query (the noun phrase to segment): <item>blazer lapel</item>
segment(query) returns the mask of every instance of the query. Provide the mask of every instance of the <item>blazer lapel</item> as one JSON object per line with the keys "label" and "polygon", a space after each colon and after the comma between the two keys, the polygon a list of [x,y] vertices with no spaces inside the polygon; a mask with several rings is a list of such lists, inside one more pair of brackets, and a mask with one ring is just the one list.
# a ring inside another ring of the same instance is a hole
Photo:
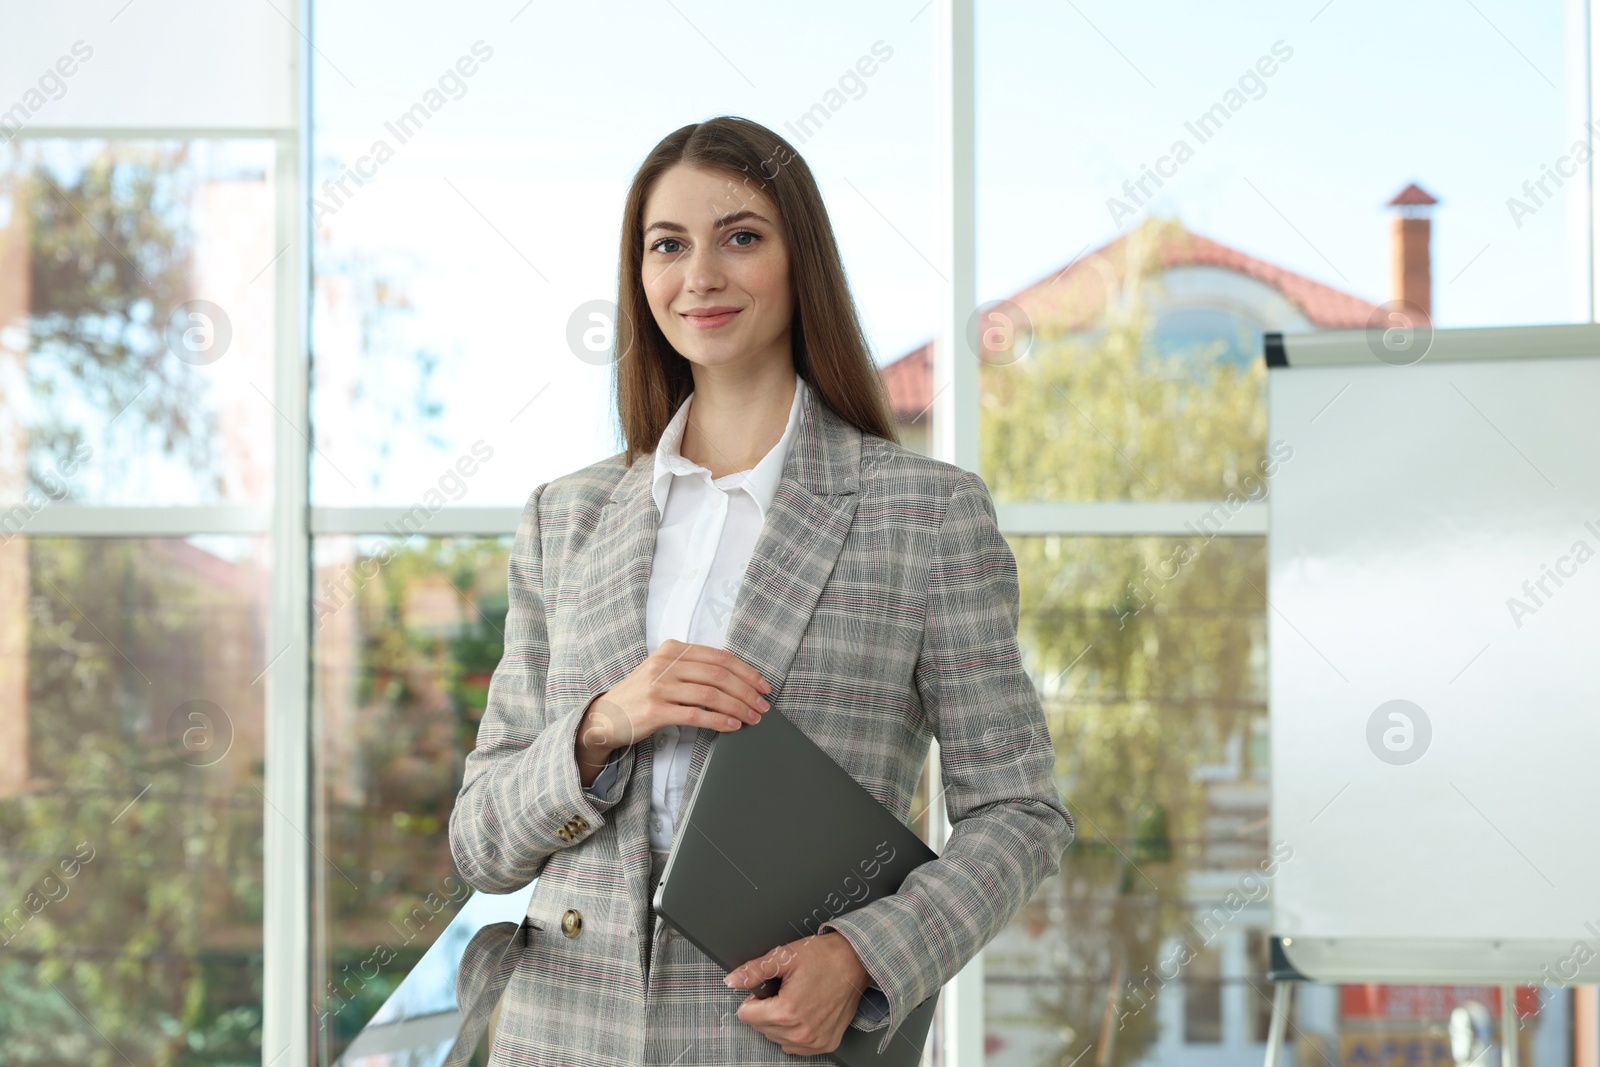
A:
{"label": "blazer lapel", "polygon": [[[767,698],[775,711],[794,713],[783,699],[783,682],[817,602],[841,550],[858,502],[861,432],[834,414],[811,387],[774,497],[736,595],[725,647],[757,670],[775,689]],[[651,490],[654,463],[642,456],[624,474],[606,505],[587,549],[577,619],[592,694],[607,691],[647,658],[645,616],[659,516]],[[650,789],[635,786],[612,813],[618,829],[619,848],[642,935],[649,935],[648,902]],[[694,747],[684,796],[690,796],[717,732],[700,730]],[[630,781],[651,773],[652,744],[639,744]]]}

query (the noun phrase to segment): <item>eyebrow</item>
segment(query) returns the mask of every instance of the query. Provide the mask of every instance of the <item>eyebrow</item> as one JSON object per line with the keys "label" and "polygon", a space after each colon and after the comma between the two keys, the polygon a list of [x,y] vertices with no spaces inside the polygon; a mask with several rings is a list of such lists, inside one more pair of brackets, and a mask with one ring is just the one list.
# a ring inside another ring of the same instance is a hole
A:
{"label": "eyebrow", "polygon": [[[754,211],[746,209],[734,212],[720,217],[714,221],[714,228],[719,229],[731,224],[749,219],[772,225],[771,221]],[[656,221],[647,226],[644,232],[647,236],[652,230],[661,229],[671,232],[687,234],[687,228],[677,223],[665,221]]]}

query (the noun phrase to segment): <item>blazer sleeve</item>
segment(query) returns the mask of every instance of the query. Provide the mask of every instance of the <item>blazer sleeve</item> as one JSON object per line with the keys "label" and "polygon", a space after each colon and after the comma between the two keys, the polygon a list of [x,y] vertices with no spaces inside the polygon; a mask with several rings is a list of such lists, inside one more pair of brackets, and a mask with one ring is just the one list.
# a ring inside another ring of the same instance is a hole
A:
{"label": "blazer sleeve", "polygon": [[1017,637],[1020,603],[1015,557],[1000,532],[988,488],[979,476],[965,471],[958,478],[938,532],[930,571],[924,639],[914,672],[916,688],[938,740],[944,801],[952,829],[941,856],[913,870],[896,892],[821,924],[818,933],[834,928],[849,941],[889,1003],[887,1026],[864,995],[850,1026],[881,1031],[880,1054],[909,1014],[938,991],[1019,912],[1045,878],[1056,873],[1076,830],[1054,782],[1054,749],[1036,690],[1022,666]]}
{"label": "blazer sleeve", "polygon": [[[466,757],[463,784],[450,815],[449,838],[452,857],[464,881],[479,891],[500,895],[521,889],[538,876],[556,850],[579,844],[606,824],[605,813],[620,795],[634,764],[633,746],[626,746],[609,766],[615,768],[608,782],[582,787],[576,757],[577,731],[588,702],[554,715],[544,699],[550,652],[543,592],[543,556],[539,525],[539,502],[548,482],[535,489],[524,507],[508,561],[508,606],[503,657],[492,675],[486,705],[473,750]],[[609,786],[611,800],[600,800],[593,791]]]}

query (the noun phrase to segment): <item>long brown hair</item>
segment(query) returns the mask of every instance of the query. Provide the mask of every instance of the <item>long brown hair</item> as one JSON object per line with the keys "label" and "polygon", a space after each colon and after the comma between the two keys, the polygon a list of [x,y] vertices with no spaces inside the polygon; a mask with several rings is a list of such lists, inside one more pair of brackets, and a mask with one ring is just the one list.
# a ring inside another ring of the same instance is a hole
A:
{"label": "long brown hair", "polygon": [[726,174],[732,182],[764,192],[774,203],[788,256],[795,314],[792,332],[794,370],[833,412],[862,431],[899,443],[883,380],[870,355],[823,200],[809,167],[785,139],[757,122],[734,116],[720,116],[676,129],[653,148],[636,173],[627,196],[620,245],[615,394],[629,467],[639,455],[652,453],[674,413],[695,387],[690,363],[667,342],[648,305],[642,279],[644,204],[657,179],[675,165],[686,164]]}

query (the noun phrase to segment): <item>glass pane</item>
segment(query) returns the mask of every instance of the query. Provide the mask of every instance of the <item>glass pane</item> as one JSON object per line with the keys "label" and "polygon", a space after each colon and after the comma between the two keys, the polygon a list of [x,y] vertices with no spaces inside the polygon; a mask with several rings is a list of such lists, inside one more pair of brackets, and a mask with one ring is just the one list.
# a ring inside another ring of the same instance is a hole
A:
{"label": "glass pane", "polygon": [[[324,537],[317,539],[314,597],[316,644],[316,757],[318,824],[317,908],[318,1036],[323,1064],[337,1059],[455,917],[472,892],[456,875],[448,843],[448,819],[487,699],[489,680],[502,655],[510,538],[400,539]],[[926,841],[928,785],[925,767],[907,822]]]}
{"label": "glass pane", "polygon": [[[821,184],[870,344],[883,362],[926,342],[932,298],[946,267],[934,260],[930,17],[836,0],[808,5],[804,19],[785,8],[745,4],[734,19],[710,5],[626,6],[630,32],[617,34],[617,12],[595,6],[536,7],[482,18],[420,4],[343,0],[315,5],[315,37],[325,54],[365,56],[361,72],[315,79],[316,367],[312,408],[322,462],[314,467],[313,500],[322,505],[412,504],[476,447],[493,455],[445,501],[475,505],[521,505],[536,484],[619,452],[609,364],[622,204],[633,172],[654,143],[688,122],[730,112],[759,121],[791,140]],[[605,41],[607,74],[597,79],[591,47],[548,47],[551,41]]]}
{"label": "glass pane", "polygon": [[[980,318],[995,366],[985,367],[983,433],[1004,454],[1036,460],[984,469],[998,498],[1016,500],[1187,500],[1249,495],[1244,480],[1267,461],[1261,335],[1387,325],[1390,302],[1405,301],[1409,320],[1451,327],[1587,321],[1582,223],[1560,174],[1588,156],[1580,109],[1582,72],[1566,64],[1563,3],[1497,4],[1442,23],[1419,8],[1386,12],[1385,33],[1335,6],[1287,23],[1269,4],[1164,8],[1160,19],[1117,6],[977,5],[979,299],[996,303]],[[1070,111],[1058,135],[1040,137],[1037,101],[1104,101]],[[1517,116],[1485,129],[1484,115]]]}
{"label": "glass pane", "polygon": [[[1169,348],[1150,328],[1148,308],[1136,308],[1129,314],[1092,331],[1057,330],[1035,323],[1026,359],[980,366],[980,436],[985,456],[994,455],[980,470],[997,501],[1061,500],[1263,499],[1266,475],[1276,468],[1266,449],[1265,365],[1256,341],[1254,361],[1234,357],[1220,339],[1205,345]],[[1004,310],[980,314],[1010,315]]]}
{"label": "glass pane", "polygon": [[[1186,538],[1029,536],[1008,538],[1017,559],[1021,593],[1020,644],[1044,705],[1057,751],[1057,781],[1078,823],[1078,837],[1063,858],[1063,867],[986,950],[988,1045],[1002,1063],[1100,1061],[1125,1066],[1165,1051],[1178,1055],[1184,1042],[1243,1041],[1243,1034],[1214,1036],[1222,1024],[1225,987],[1249,977],[1248,938],[1268,926],[1267,768],[1253,744],[1266,711],[1264,584],[1267,546],[1261,537]],[[1156,1007],[1161,996],[1176,994],[1182,1007],[1175,1016]],[[1174,1019],[1178,1032],[1162,1033],[1163,1018]]]}
{"label": "glass pane", "polygon": [[1222,1041],[1222,1009],[1221,960],[1219,950],[1213,946],[1205,946],[1197,949],[1184,981],[1184,1041],[1191,1044],[1216,1044]]}
{"label": "glass pane", "polygon": [[[981,5],[977,8],[979,288],[987,347],[980,367],[982,472],[999,501],[1196,501],[1195,535],[1226,526],[1211,501],[1263,500],[1282,453],[1266,435],[1262,334],[1367,328],[1397,309],[1413,324],[1458,327],[1587,321],[1586,236],[1560,177],[1590,138],[1567,101],[1581,99],[1581,71],[1569,68],[1561,3],[1485,6],[1469,19],[1437,21],[1415,10],[1393,11],[1381,35],[1337,5],[1309,9],[1298,23],[1265,4],[1163,9],[1161,19],[1113,6]],[[1266,979],[1273,842],[1268,841],[1265,558],[1260,538],[1017,538],[1025,643],[1056,732],[1063,790],[1081,825],[1065,866],[989,950],[990,1048],[997,1060],[1111,1066],[1187,1056],[1245,1064],[1263,1056],[1273,989]],[[1297,982],[1286,1054],[1295,1065],[1450,1061],[1438,1044],[1452,1006],[1490,991],[1414,986],[1370,986],[1396,1014],[1347,1010],[1348,988]],[[1565,991],[1518,996],[1524,1054],[1540,1065],[1570,1059]],[[1039,137],[1038,100],[1095,100],[1103,106],[1072,109],[1060,136]],[[920,402],[916,359],[889,366]],[[1484,135],[1484,114],[1518,115]]]}
{"label": "glass pane", "polygon": [[0,504],[6,533],[15,534],[40,510],[56,501],[89,504],[261,504],[270,501],[275,337],[274,149],[267,140],[183,141],[18,140],[0,147],[0,395],[8,424],[0,440]]}
{"label": "glass pane", "polygon": [[263,871],[263,634],[267,580],[263,540],[243,538],[123,539],[13,538],[0,543],[0,882],[9,888],[0,918],[0,1042],[8,1064],[192,1062],[214,1064],[260,1062]]}
{"label": "glass pane", "polygon": [[[1020,643],[1045,707],[1057,753],[1057,781],[1079,824],[1062,866],[986,950],[986,1047],[999,1063],[1102,1063],[1121,1067],[1184,1053],[1185,1045],[1220,1045],[1229,1062],[1253,1062],[1263,1055],[1273,989],[1266,977],[1272,874],[1287,856],[1269,837],[1266,690],[1265,540],[1256,536],[1198,538],[1025,536],[1008,539],[1017,557],[1021,596]],[[1288,1047],[1298,1067],[1329,1063],[1446,1062],[1445,1027],[1454,1006],[1477,999],[1498,1028],[1498,991],[1494,987],[1377,985],[1341,986],[1295,982]],[[1553,1065],[1569,1060],[1570,1008],[1566,990],[1521,987],[1516,1000],[1524,1062]]]}
{"label": "glass pane", "polygon": [[328,537],[317,540],[315,573],[317,849],[326,862],[316,865],[316,1030],[322,1063],[333,1063],[451,922],[473,891],[456,874],[448,843],[448,818],[460,785],[465,755],[474,744],[492,672],[500,660],[507,603],[506,570],[510,538],[410,539]]}

